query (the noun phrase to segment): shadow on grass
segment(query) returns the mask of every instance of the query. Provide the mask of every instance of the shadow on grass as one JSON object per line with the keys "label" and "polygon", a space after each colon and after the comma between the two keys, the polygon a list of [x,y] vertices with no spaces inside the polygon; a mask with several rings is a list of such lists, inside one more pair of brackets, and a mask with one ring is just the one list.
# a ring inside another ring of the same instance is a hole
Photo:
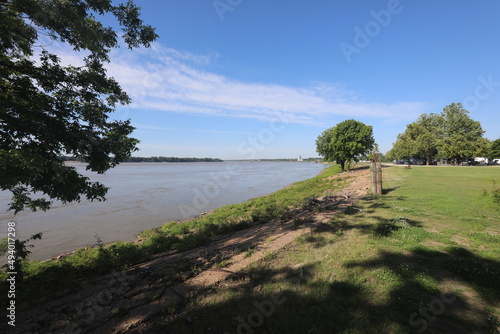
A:
{"label": "shadow on grass", "polygon": [[[498,325],[498,319],[492,319],[481,304],[486,304],[493,307],[500,299],[500,288],[498,280],[500,273],[500,262],[480,257],[473,254],[462,248],[446,253],[421,248],[417,248],[408,254],[385,252],[381,253],[376,259],[367,261],[353,262],[346,265],[349,269],[357,267],[367,271],[382,269],[390,272],[399,277],[400,284],[390,292],[390,298],[386,304],[404,311],[409,314],[407,324],[418,332],[439,333],[493,333]],[[464,293],[460,295],[448,292],[453,286]],[[446,287],[442,290],[435,287],[432,281],[437,282],[437,286]]]}
{"label": "shadow on grass", "polygon": [[[369,295],[364,286],[347,282],[330,282],[313,279],[313,274],[317,268],[317,263],[294,269],[261,269],[248,272],[252,278],[250,282],[236,283],[225,289],[225,294],[235,295],[213,305],[199,306],[169,324],[158,322],[146,330],[152,333],[312,333],[339,333],[347,330],[366,329],[368,324],[379,324],[385,320],[381,317],[385,310],[366,303]],[[278,292],[268,293],[264,287],[272,285],[279,287]]]}
{"label": "shadow on grass", "polygon": [[386,195],[400,188],[400,186],[396,186],[396,187],[389,188],[385,188],[382,190],[382,194],[385,195]]}
{"label": "shadow on grass", "polygon": [[362,200],[366,205],[366,209],[365,207],[364,212],[369,213],[373,213],[378,209],[390,209],[390,207],[386,202],[388,201],[381,201],[377,198],[372,197],[374,196],[369,195],[362,198]]}
{"label": "shadow on grass", "polygon": [[321,248],[329,244],[331,244],[335,242],[326,238],[322,236],[312,235],[304,235],[298,239],[299,242],[311,244],[314,248]]}
{"label": "shadow on grass", "polygon": [[[334,271],[329,279],[324,278],[324,269],[319,262],[303,266],[277,269],[269,269],[265,264],[248,272],[248,280],[224,282],[214,290],[205,291],[202,298],[192,300],[193,308],[186,312],[179,310],[174,320],[159,321],[149,326],[146,332],[199,333],[456,333],[494,333],[499,321],[488,313],[486,309],[497,307],[500,299],[500,287],[498,281],[500,274],[500,262],[480,257],[463,248],[451,247],[444,252],[417,247],[408,252],[381,252],[370,260],[345,263],[343,267],[354,274],[353,278],[348,280],[336,280]],[[354,229],[380,237],[387,237],[403,228],[421,227],[421,223],[403,218],[388,220],[376,216],[380,224],[351,225],[346,221],[336,220],[317,226],[315,232],[330,232],[341,236],[342,231]],[[310,234],[302,242],[309,242],[316,248],[322,247],[333,241],[320,235]],[[383,299],[374,298],[376,286],[389,286],[388,292]]]}
{"label": "shadow on grass", "polygon": [[349,169],[351,170],[347,171],[347,173],[352,172],[350,171],[365,170],[370,169],[370,166],[368,165],[364,166],[357,166]]}
{"label": "shadow on grass", "polygon": [[[328,222],[323,222],[319,224],[314,228],[314,232],[328,232],[334,234],[340,235],[345,231],[354,230],[358,230],[366,234],[370,234],[379,237],[388,237],[400,230],[407,228],[415,227],[419,228],[423,227],[423,222],[416,221],[403,217],[392,218],[388,219],[376,216],[372,216],[370,217],[378,222],[374,224],[364,223],[351,224],[346,220],[340,219],[336,217]],[[343,214],[350,215],[354,215],[360,212],[351,213],[347,211]]]}
{"label": "shadow on grass", "polygon": [[[240,274],[235,274],[214,287],[204,288],[200,287],[197,294],[186,299],[181,299],[175,295],[170,299],[168,292],[172,284],[159,277],[154,277],[147,267],[138,269],[141,273],[136,280],[132,274],[122,276],[125,296],[132,291],[142,291],[147,304],[129,309],[107,305],[108,297],[92,297],[96,304],[82,310],[82,316],[91,320],[89,311],[105,310],[114,316],[107,320],[89,322],[89,327],[80,328],[82,333],[110,332],[119,326],[127,329],[127,333],[366,333],[493,333],[496,325],[485,309],[497,306],[500,299],[498,278],[500,274],[500,262],[477,256],[464,248],[452,247],[442,252],[419,247],[407,252],[382,252],[365,261],[355,261],[342,264],[352,278],[338,280],[334,270],[325,274],[325,268],[319,260],[310,264],[273,268],[274,261],[261,262],[259,266]],[[337,233],[351,229],[358,229],[364,233],[376,234],[378,230],[371,225],[351,225],[346,221],[339,220],[321,224],[316,232],[332,232]],[[314,247],[322,247],[331,241],[323,236],[312,234],[310,241]],[[377,298],[375,288],[382,286],[388,286],[385,298]],[[129,326],[139,319],[145,319],[143,324]],[[420,222],[407,222],[412,227],[418,227]],[[387,237],[394,230],[389,229],[389,234],[381,233],[379,237]],[[123,293],[116,290],[117,298]],[[47,318],[48,327],[52,320]],[[382,223],[386,220],[377,218]]]}
{"label": "shadow on grass", "polygon": [[383,237],[387,237],[399,230],[410,227],[423,227],[421,222],[414,221],[404,217],[387,219],[383,219],[379,217],[374,217],[379,221],[374,227],[374,231],[373,231],[376,236]]}
{"label": "shadow on grass", "polygon": [[[173,321],[158,321],[144,329],[148,333],[393,333],[492,333],[495,325],[483,307],[469,297],[450,292],[446,284],[459,283],[473,290],[481,301],[492,306],[498,301],[498,262],[480,258],[471,254],[466,256],[481,264],[469,273],[464,272],[459,264],[463,259],[462,255],[420,249],[407,254],[385,252],[373,260],[347,263],[345,268],[359,268],[374,275],[369,279],[382,281],[387,278],[375,275],[377,271],[391,271],[397,281],[385,300],[375,300],[366,280],[337,281],[333,279],[318,279],[319,262],[297,268],[273,269],[260,268],[247,272],[251,280],[225,282],[215,290],[219,293],[210,298],[213,290],[205,291],[203,299],[196,300],[192,303],[202,302],[186,313],[180,311]],[[428,284],[429,279],[437,281],[445,288],[440,289]],[[472,274],[479,267],[484,269]]]}

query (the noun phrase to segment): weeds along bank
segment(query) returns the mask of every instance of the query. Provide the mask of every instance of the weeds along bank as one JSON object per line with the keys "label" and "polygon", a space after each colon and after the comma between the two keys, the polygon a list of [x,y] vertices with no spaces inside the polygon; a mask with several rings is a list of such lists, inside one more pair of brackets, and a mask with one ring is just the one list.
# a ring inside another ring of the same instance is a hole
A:
{"label": "weeds along bank", "polygon": [[[25,261],[21,264],[24,279],[18,285],[18,299],[22,300],[29,297],[31,299],[69,288],[77,287],[80,283],[90,278],[108,273],[144,261],[161,252],[185,250],[206,244],[210,241],[211,237],[232,232],[271,221],[287,221],[291,219],[291,210],[298,209],[308,205],[310,199],[320,196],[341,186],[340,181],[328,178],[340,172],[339,166],[332,166],[327,168],[319,175],[311,179],[299,182],[277,192],[239,204],[230,205],[214,210],[209,214],[188,221],[178,222],[170,222],[160,227],[142,232],[139,237],[137,242],[118,242],[108,245],[101,245],[93,248],[89,247],[78,250],[73,254],[59,260],[39,262]],[[6,284],[7,272],[3,271],[0,275],[2,284]]]}

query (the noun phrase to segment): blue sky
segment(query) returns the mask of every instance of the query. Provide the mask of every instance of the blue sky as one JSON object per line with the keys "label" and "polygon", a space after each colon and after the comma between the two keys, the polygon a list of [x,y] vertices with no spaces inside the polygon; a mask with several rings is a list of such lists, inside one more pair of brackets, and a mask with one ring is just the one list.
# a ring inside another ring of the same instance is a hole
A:
{"label": "blue sky", "polygon": [[[459,101],[471,112],[470,117],[481,122],[487,139],[500,138],[500,2],[491,0],[474,1],[446,0],[357,1],[349,0],[204,0],[134,0],[142,9],[142,19],[156,28],[160,37],[152,48],[131,51],[123,48],[114,51],[108,70],[122,85],[134,101],[130,106],[119,107],[113,118],[130,119],[137,128],[133,135],[141,141],[135,156],[217,157],[227,159],[315,157],[315,140],[322,131],[346,119],[353,118],[374,127],[375,138],[382,152],[389,150],[398,135],[422,113],[439,112],[448,104]],[[78,61],[62,46],[60,51],[70,61]]]}

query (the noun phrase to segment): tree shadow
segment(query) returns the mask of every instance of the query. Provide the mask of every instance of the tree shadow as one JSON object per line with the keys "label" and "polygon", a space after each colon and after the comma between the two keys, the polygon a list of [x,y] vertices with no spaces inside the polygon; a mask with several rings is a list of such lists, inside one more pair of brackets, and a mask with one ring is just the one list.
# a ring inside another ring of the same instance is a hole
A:
{"label": "tree shadow", "polygon": [[298,239],[299,242],[304,243],[310,244],[315,248],[321,248],[329,244],[333,244],[334,242],[333,240],[329,240],[326,238],[322,236],[318,236],[313,234],[308,234],[303,236]]}
{"label": "tree shadow", "polygon": [[350,171],[365,170],[370,169],[370,166],[368,165],[364,166],[358,166],[351,168],[350,169],[348,172]]}
{"label": "tree shadow", "polygon": [[383,188],[382,190],[382,194],[385,195],[386,195],[400,188],[401,188],[401,186],[397,186],[395,187],[387,188]]}
{"label": "tree shadow", "polygon": [[319,233],[326,232],[338,235],[342,235],[342,233],[352,230],[360,230],[366,233],[373,233],[373,225],[368,223],[364,224],[351,224],[346,220],[340,217],[336,217],[328,221],[317,224],[313,229],[314,232]]}
{"label": "tree shadow", "polygon": [[[82,309],[58,309],[63,318],[48,315],[36,325],[48,326],[44,329],[64,328],[63,332],[104,333],[126,329],[127,333],[375,333],[490,333],[497,324],[492,322],[484,306],[497,307],[500,296],[498,278],[500,274],[500,262],[478,256],[463,248],[451,247],[445,252],[431,250],[420,247],[406,252],[382,252],[367,260],[344,263],[343,267],[349,269],[349,278],[338,278],[334,270],[325,277],[320,259],[311,263],[285,266],[273,261],[236,273],[214,286],[193,286],[193,294],[181,294],[175,287],[179,282],[147,267],[138,267],[127,273],[99,278],[116,282],[104,293],[89,290],[84,300],[83,292],[71,297],[76,305],[83,304]],[[377,224],[349,224],[346,220],[340,219],[318,225],[314,231],[336,233],[356,229],[364,233],[386,238],[399,231],[398,225],[378,231]],[[329,245],[329,239],[313,233],[309,241],[317,248]],[[127,307],[111,302],[111,298],[121,298]],[[75,320],[81,321],[87,319],[86,326],[74,327]],[[421,226],[421,222],[405,221],[411,228]],[[374,287],[387,287],[384,294],[374,290]],[[97,313],[108,314],[106,320],[97,317]],[[386,219],[376,217],[379,223],[385,223]],[[196,268],[185,268],[193,272]]]}
{"label": "tree shadow", "polygon": [[[251,280],[246,282],[235,282],[224,290],[229,293],[234,293],[234,297],[228,298],[221,302],[212,305],[196,307],[188,313],[181,313],[175,321],[159,321],[147,328],[145,332],[152,333],[338,333],[348,330],[366,329],[365,319],[379,324],[382,320],[379,316],[385,310],[377,310],[372,306],[367,304],[368,292],[360,285],[343,281],[323,281],[313,280],[311,273],[317,270],[317,264],[310,264],[294,269],[262,269],[250,271]],[[263,287],[270,284],[276,284],[284,287],[280,291],[267,293]]]}
{"label": "tree shadow", "polygon": [[376,236],[383,237],[387,237],[399,230],[410,227],[422,227],[422,223],[417,221],[402,217],[396,218],[385,219],[378,217],[373,217],[379,221],[374,227],[373,232]]}
{"label": "tree shadow", "polygon": [[[485,333],[495,329],[498,325],[480,304],[482,302],[494,307],[500,300],[500,286],[498,280],[500,273],[500,262],[477,256],[462,248],[456,248],[448,253],[418,248],[408,254],[385,252],[380,253],[376,259],[345,264],[349,268],[361,268],[366,271],[379,270],[387,270],[400,278],[400,284],[390,292],[390,298],[387,304],[407,311],[409,325],[418,332],[441,333]],[[450,291],[453,285],[463,292],[459,295]],[[440,288],[435,288],[431,281],[438,281]]]}
{"label": "tree shadow", "polygon": [[364,212],[369,213],[373,213],[378,209],[388,209],[391,207],[385,202],[387,201],[382,201],[377,198],[372,197],[374,196],[369,195],[362,198],[362,200],[367,206],[364,210]]}
{"label": "tree shadow", "polygon": [[[461,271],[442,264],[459,262],[457,255],[425,250],[420,250],[406,254],[382,252],[375,259],[344,264],[348,268],[358,268],[372,274],[359,281],[355,280],[318,279],[317,271],[321,269],[318,262],[298,267],[276,269],[262,268],[247,271],[249,278],[244,280],[237,279],[225,281],[215,289],[205,289],[201,295],[208,299],[186,312],[181,310],[173,319],[158,320],[142,330],[146,333],[387,333],[404,331],[410,333],[488,333],[495,325],[488,322],[488,313],[467,294],[462,295],[448,290],[447,282],[459,283],[476,292],[481,300],[493,306],[498,302],[498,292],[492,295],[494,281],[499,262],[473,257],[488,268],[477,274],[475,278],[465,277]],[[398,281],[389,292],[387,299],[375,300],[366,280],[385,280],[376,272],[392,272]],[[437,280],[443,288],[436,288],[429,284],[427,280]],[[193,302],[204,300],[195,298]],[[214,298],[210,297],[215,290]]]}
{"label": "tree shadow", "polygon": [[[229,283],[225,281],[213,290],[205,291],[202,295],[206,298],[215,290],[214,299],[206,300],[187,312],[180,311],[173,320],[159,321],[149,327],[146,332],[157,333],[169,332],[176,333],[394,333],[403,331],[407,333],[489,333],[498,325],[482,305],[496,307],[500,298],[498,279],[500,275],[500,262],[478,256],[462,248],[451,248],[446,252],[429,250],[423,247],[418,247],[409,252],[382,252],[369,260],[345,263],[344,267],[363,274],[358,278],[337,281],[334,277],[319,279],[318,271],[322,270],[318,262],[278,269],[274,269],[264,266],[247,272],[248,279],[236,279]],[[350,225],[347,221],[337,220],[333,223],[322,223],[314,231],[337,233],[355,228],[384,239],[404,227],[422,227],[420,222],[401,219],[390,225],[383,225],[387,220],[377,216],[380,225]],[[371,282],[391,285],[386,298],[375,299]],[[304,240],[317,248],[325,246],[329,241],[322,236],[312,234]],[[221,295],[226,297],[220,300]]]}

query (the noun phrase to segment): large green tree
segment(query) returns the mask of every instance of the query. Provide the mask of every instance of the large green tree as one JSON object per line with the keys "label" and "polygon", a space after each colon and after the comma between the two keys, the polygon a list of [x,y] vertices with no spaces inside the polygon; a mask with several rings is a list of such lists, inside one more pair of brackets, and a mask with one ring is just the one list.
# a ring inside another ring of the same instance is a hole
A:
{"label": "large green tree", "polygon": [[469,111],[465,110],[460,103],[452,103],[444,108],[441,114],[442,120],[442,135],[439,144],[439,149],[443,155],[456,161],[464,158],[477,156],[481,154],[487,144],[487,140],[483,136],[484,132],[479,121],[472,120],[469,116]]}
{"label": "large green tree", "polygon": [[[18,212],[26,208],[47,210],[53,198],[66,203],[86,198],[90,200],[104,200],[107,187],[79,174],[74,167],[66,166],[57,156],[73,155],[86,162],[88,170],[102,173],[126,159],[136,148],[137,140],[128,136],[134,131],[129,121],[110,120],[109,115],[117,105],[130,103],[130,99],[115,80],[107,75],[104,65],[110,61],[109,52],[118,46],[122,38],[129,48],[148,46],[157,38],[154,28],[144,24],[140,17],[139,8],[130,1],[124,4],[113,4],[111,0],[0,0],[0,189],[11,191],[13,195],[10,209]],[[71,46],[77,55],[82,55],[84,66],[62,66],[57,55],[50,52],[50,44],[53,40]],[[120,32],[101,23],[103,17],[116,19]]]}
{"label": "large green tree", "polygon": [[431,113],[432,114],[422,114],[418,119],[418,120],[408,125],[404,133],[398,135],[397,140],[394,144],[391,154],[395,155],[399,158],[409,158],[420,157],[425,158],[427,164],[429,164],[431,160],[438,152],[438,145],[441,133],[441,127],[442,119],[439,115]]}
{"label": "large green tree", "polygon": [[398,135],[397,139],[389,155],[397,159],[408,158],[423,158],[429,163],[430,159],[438,155],[452,159],[456,161],[467,157],[480,156],[486,154],[490,144],[488,140],[483,137],[484,131],[482,130],[480,122],[472,120],[469,116],[469,112],[463,108],[460,103],[453,103],[444,108],[442,113],[438,114],[423,114],[414,122],[408,125],[404,133]]}
{"label": "large green tree", "polygon": [[339,124],[324,131],[316,140],[316,151],[328,161],[335,161],[341,166],[342,170],[346,170],[346,164],[361,155],[366,154],[373,148],[375,143],[373,135],[373,128],[361,122],[351,119],[338,123]]}
{"label": "large green tree", "polygon": [[491,146],[489,156],[493,159],[495,159],[500,158],[500,138],[495,140],[491,143]]}

